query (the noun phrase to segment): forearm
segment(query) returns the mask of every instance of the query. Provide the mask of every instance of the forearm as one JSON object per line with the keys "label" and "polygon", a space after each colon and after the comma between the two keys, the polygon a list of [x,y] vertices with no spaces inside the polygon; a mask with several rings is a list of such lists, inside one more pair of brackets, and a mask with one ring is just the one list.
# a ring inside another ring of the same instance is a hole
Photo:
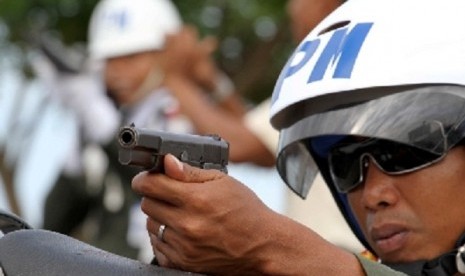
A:
{"label": "forearm", "polygon": [[218,106],[232,115],[239,118],[245,115],[247,111],[241,98],[239,94],[236,90],[234,83],[232,81],[227,75],[220,71],[215,74],[209,74],[213,75],[212,82],[208,89],[208,92],[210,95],[218,105]]}
{"label": "forearm", "polygon": [[[169,155],[164,161],[165,171],[163,175],[143,173],[136,176],[132,183],[133,190],[145,197],[140,206],[150,219],[147,224],[148,231],[154,239],[156,252],[163,254],[168,262],[161,263],[165,266],[171,264],[184,270],[213,275],[364,275],[362,268],[355,255],[345,251],[331,244],[306,227],[290,219],[271,210],[246,186],[233,178],[216,170],[203,170],[181,163]],[[162,242],[157,239],[158,231],[162,223],[168,226]]]}
{"label": "forearm", "polygon": [[279,215],[281,223],[277,223],[276,218],[274,218],[272,223],[264,224],[270,226],[269,230],[265,230],[261,235],[267,237],[267,241],[257,256],[260,260],[261,268],[260,274],[265,275],[364,275],[364,272],[357,258],[351,253],[337,247],[331,244],[306,227],[295,222],[286,217]]}
{"label": "forearm", "polygon": [[243,104],[242,100],[237,93],[232,93],[230,95],[218,102],[218,104],[222,109],[226,110],[232,115],[238,118],[239,118],[243,117],[246,113],[246,109]]}
{"label": "forearm", "polygon": [[178,100],[180,104],[182,112],[186,114],[191,120],[199,133],[206,134],[214,133],[219,135],[230,143],[230,159],[234,162],[253,162],[260,165],[267,166],[272,166],[274,163],[274,154],[270,152],[267,148],[245,125],[242,120],[242,117],[235,115],[229,113],[210,102],[199,88],[191,83],[180,78],[172,78],[167,80],[167,85]]}

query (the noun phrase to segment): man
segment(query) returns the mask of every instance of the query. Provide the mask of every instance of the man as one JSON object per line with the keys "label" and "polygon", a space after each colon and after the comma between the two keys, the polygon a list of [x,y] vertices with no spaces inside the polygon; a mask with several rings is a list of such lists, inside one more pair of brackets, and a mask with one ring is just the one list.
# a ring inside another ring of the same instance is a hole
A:
{"label": "man", "polygon": [[465,149],[463,142],[465,135],[465,35],[463,31],[465,2],[458,0],[441,1],[351,0],[344,4],[319,24],[299,46],[283,70],[273,95],[272,124],[281,131],[277,167],[286,184],[302,197],[306,196],[317,170],[321,172],[337,203],[356,236],[380,261],[374,262],[331,245],[312,231],[285,217],[271,211],[241,183],[218,171],[197,169],[181,163],[172,156],[165,158],[165,175],[141,173],[133,181],[133,189],[144,196],[141,209],[149,216],[147,225],[154,251],[161,265],[211,274],[232,275],[401,275],[403,271],[411,275],[454,275],[465,272],[464,247],[465,220],[463,216]]}
{"label": "man", "polygon": [[[101,0],[95,7],[89,25],[89,53],[93,62],[102,64],[102,76],[109,96],[113,101],[121,119],[114,123],[111,137],[115,137],[118,126],[133,123],[137,126],[180,133],[191,133],[199,131],[181,104],[183,93],[176,93],[182,80],[188,80],[192,88],[202,92],[202,97],[209,97],[216,99],[215,106],[225,105],[222,110],[231,117],[241,116],[243,111],[236,93],[231,93],[227,78],[216,67],[211,56],[215,46],[214,40],[208,39],[200,39],[195,29],[184,25],[175,5],[170,0]],[[118,159],[118,146],[115,139],[104,143],[96,143],[84,139],[69,160],[73,170],[65,170],[47,197],[43,228],[66,234],[75,235],[98,247],[128,257],[149,261],[152,257],[145,229],[145,215],[140,211],[139,197],[135,195],[128,184],[137,171],[119,164]],[[184,94],[189,94],[189,90],[183,90]],[[96,101],[88,98],[87,101]]]}

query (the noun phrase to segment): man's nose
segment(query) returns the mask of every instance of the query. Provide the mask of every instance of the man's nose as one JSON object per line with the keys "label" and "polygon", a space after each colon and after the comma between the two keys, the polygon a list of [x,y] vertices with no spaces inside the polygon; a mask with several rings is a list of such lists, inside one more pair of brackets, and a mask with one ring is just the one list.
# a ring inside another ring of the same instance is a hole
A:
{"label": "man's nose", "polygon": [[366,208],[374,210],[386,208],[397,203],[400,195],[397,186],[400,176],[396,176],[390,175],[382,171],[374,161],[368,158],[367,168],[364,175],[364,183],[362,187],[362,202]]}

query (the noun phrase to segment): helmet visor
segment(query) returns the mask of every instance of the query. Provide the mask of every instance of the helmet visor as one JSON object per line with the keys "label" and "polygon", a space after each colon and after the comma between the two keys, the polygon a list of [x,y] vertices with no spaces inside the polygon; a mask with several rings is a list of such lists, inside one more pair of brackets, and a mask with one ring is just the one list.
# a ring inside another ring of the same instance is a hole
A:
{"label": "helmet visor", "polygon": [[[362,168],[363,157],[369,157],[382,169],[388,173],[403,173],[421,168],[428,164],[437,161],[464,136],[465,128],[463,121],[465,117],[465,88],[458,86],[429,86],[420,88],[409,89],[405,91],[343,108],[311,115],[297,121],[287,128],[281,130],[277,167],[280,174],[289,187],[301,197],[305,198],[318,171],[314,157],[324,160],[330,165],[321,169],[327,169],[338,191],[346,192],[353,188],[360,182],[363,175]],[[344,142],[347,136],[370,138],[364,143],[350,143],[335,150],[334,146]],[[388,159],[389,154],[394,157]]]}

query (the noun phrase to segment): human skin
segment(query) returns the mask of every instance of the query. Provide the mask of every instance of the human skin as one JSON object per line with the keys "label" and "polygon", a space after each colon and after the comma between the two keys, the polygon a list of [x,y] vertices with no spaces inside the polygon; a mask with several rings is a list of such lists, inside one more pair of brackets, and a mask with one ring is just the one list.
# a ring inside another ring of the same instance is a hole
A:
{"label": "human skin", "polygon": [[455,243],[460,235],[465,232],[465,220],[461,219],[465,208],[463,197],[465,190],[464,180],[465,176],[465,146],[460,146],[451,150],[442,161],[415,172],[395,176],[386,174],[380,171],[375,164],[371,162],[363,184],[348,194],[349,203],[368,242],[383,262],[391,263],[408,262],[425,259],[431,259],[453,249]]}
{"label": "human skin", "polygon": [[[205,96],[205,87],[212,86],[218,72],[210,55],[213,49],[210,40],[202,40],[198,46],[194,46],[198,39],[195,30],[191,28],[186,28],[178,34],[169,36],[167,40],[167,55],[174,56],[193,56],[196,61],[195,78],[186,72],[185,60],[175,58],[169,60],[178,60],[177,64],[172,62],[170,72],[165,76],[164,84],[179,101],[180,110],[190,118],[195,128],[196,132],[206,134],[216,133],[230,143],[229,159],[233,162],[251,162],[263,166],[274,166],[275,155],[260,140],[260,139],[245,126],[242,120],[246,110],[237,93],[233,93],[219,103],[214,103]],[[202,48],[192,54],[185,54],[191,52],[196,48]]]}
{"label": "human skin", "polygon": [[342,4],[342,0],[289,0],[287,4],[287,12],[290,19],[291,27],[290,27],[293,37],[296,42],[299,42],[304,39],[309,32],[330,13]]}
{"label": "human skin", "polygon": [[[166,156],[165,163],[166,175],[143,172],[133,179],[133,189],[144,196],[141,209],[148,215],[147,227],[156,253],[161,265],[199,272],[224,275],[302,275],[309,271],[318,275],[364,275],[353,255],[328,243],[309,229],[270,210],[246,187],[232,178],[216,170],[201,170],[179,162],[172,156]],[[366,175],[365,183],[348,194],[349,202],[370,244],[384,262],[407,262],[433,258],[452,249],[457,237],[465,231],[465,222],[461,219],[465,205],[461,199],[465,188],[463,184],[465,160],[465,147],[461,146],[451,150],[444,159],[437,163],[413,173],[395,176],[387,175],[371,164]],[[156,237],[160,224],[168,225],[162,242]],[[334,259],[338,259],[338,266],[334,266]],[[377,238],[386,236],[385,241]]]}
{"label": "human skin", "polygon": [[[201,170],[180,162],[171,155],[167,155],[164,160],[165,174],[152,174],[145,172],[139,174],[133,179],[132,186],[135,191],[144,196],[141,205],[142,210],[148,215],[147,226],[155,252],[160,265],[190,271],[218,275],[304,275],[310,272],[315,275],[364,275],[361,267],[354,255],[331,244],[306,227],[290,219],[271,210],[247,187],[233,178],[217,170]],[[161,224],[165,224],[166,228],[162,242],[156,237]]]}
{"label": "human skin", "polygon": [[[105,64],[104,76],[106,85],[114,99],[121,105],[129,105],[138,102],[145,96],[163,83],[166,76],[173,75],[182,75],[191,80],[195,85],[208,91],[213,89],[215,79],[217,72],[217,68],[211,55],[216,47],[216,41],[209,37],[200,39],[195,28],[188,26],[184,26],[178,33],[167,35],[165,44],[163,49],[139,52],[107,58]],[[147,76],[154,72],[158,75],[159,80],[154,83],[147,82]]]}
{"label": "human skin", "polygon": [[140,91],[139,89],[148,74],[154,67],[160,57],[160,53],[155,51],[148,51],[128,55],[115,57],[107,59],[105,67],[104,77],[106,85],[111,95],[119,105],[129,105],[137,102],[146,95],[149,91]]}
{"label": "human skin", "polygon": [[[166,49],[166,71],[164,84],[172,90],[176,90],[176,96],[182,105],[187,106],[193,105],[184,97],[192,98],[190,94],[198,94],[195,92],[191,92],[191,90],[201,90],[202,93],[212,93],[215,89],[218,77],[220,72],[216,65],[212,55],[216,49],[217,45],[216,39],[210,37],[200,38],[196,29],[191,26],[185,26],[180,32],[167,36],[165,47]],[[233,93],[218,103],[218,107],[233,116],[239,118],[245,114],[246,110],[240,98],[238,93]],[[186,114],[191,118],[196,127],[203,126],[202,122],[197,122],[197,118],[202,115],[202,111],[198,115],[196,112]],[[197,102],[200,111],[208,103],[203,103]],[[176,85],[177,82],[184,83],[190,82],[190,85]],[[195,89],[190,89],[186,86],[192,86]],[[180,86],[183,86],[180,90]]]}

